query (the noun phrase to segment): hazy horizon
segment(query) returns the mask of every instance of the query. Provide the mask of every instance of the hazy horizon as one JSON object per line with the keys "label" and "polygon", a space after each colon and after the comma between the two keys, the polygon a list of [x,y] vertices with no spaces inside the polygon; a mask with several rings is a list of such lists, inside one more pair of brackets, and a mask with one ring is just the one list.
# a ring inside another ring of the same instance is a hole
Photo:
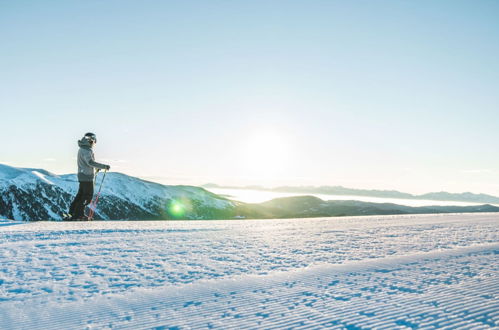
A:
{"label": "hazy horizon", "polygon": [[[408,193],[414,195],[414,196],[421,195],[428,193],[437,193],[441,192],[452,193],[468,193],[471,191],[426,191],[417,193],[394,189],[373,188],[357,187],[353,187],[338,185],[276,185],[272,186],[268,185],[230,185],[218,184],[214,182],[194,183],[186,183],[185,180],[174,178],[168,178],[153,176],[140,176],[139,179],[165,185],[189,185],[198,186],[217,193],[215,190],[219,188],[223,190],[226,189],[241,190],[251,190],[271,193],[270,189],[287,187],[296,188],[303,188],[308,187],[312,188],[329,187],[341,187],[349,189],[388,191],[394,191],[402,193]],[[317,193],[306,193],[307,195],[311,194],[320,198],[320,196],[341,196],[345,194],[334,195],[336,194],[324,194],[316,192]],[[61,175],[76,174],[74,173],[57,173],[50,171],[49,172],[56,175]],[[297,196],[301,196],[305,193],[290,193],[290,195]],[[381,199],[399,199],[396,197],[379,197]],[[463,206],[465,204],[476,205],[473,202],[469,203],[463,202]],[[483,194],[483,192],[470,192],[476,194]],[[1,162],[0,165],[12,166]],[[354,194],[350,195],[360,197],[364,195],[357,195]],[[206,187],[210,185],[215,185],[215,187]],[[495,197],[499,195],[487,194]],[[30,167],[20,167],[23,168],[36,168]],[[276,191],[274,192],[278,194],[280,192]],[[372,196],[375,200],[377,197]],[[128,175],[127,173],[121,173]]]}
{"label": "hazy horizon", "polygon": [[0,36],[4,49],[0,54],[0,104],[2,119],[0,163],[18,167],[42,168],[61,175],[76,172],[77,141],[88,131],[97,133],[96,160],[110,165],[114,171],[166,184],[202,185],[211,182],[222,185],[311,186],[337,185],[360,189],[396,190],[416,194],[438,191],[499,194],[499,154],[495,151],[499,137],[499,61],[499,2],[484,1],[458,1],[420,2],[398,1],[306,1],[205,2],[201,1],[142,2],[130,1],[41,2],[33,1],[0,2]]}

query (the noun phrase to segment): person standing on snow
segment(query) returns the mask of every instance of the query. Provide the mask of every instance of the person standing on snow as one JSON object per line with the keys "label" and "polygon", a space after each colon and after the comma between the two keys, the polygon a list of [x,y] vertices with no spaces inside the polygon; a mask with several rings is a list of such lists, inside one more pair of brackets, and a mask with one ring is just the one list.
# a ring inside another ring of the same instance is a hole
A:
{"label": "person standing on snow", "polygon": [[96,162],[92,148],[97,142],[96,135],[92,133],[86,133],[82,139],[78,141],[79,150],[77,158],[79,187],[78,192],[69,208],[70,220],[89,220],[84,214],[85,207],[92,201],[94,190],[95,169],[100,170],[109,170],[110,166]]}

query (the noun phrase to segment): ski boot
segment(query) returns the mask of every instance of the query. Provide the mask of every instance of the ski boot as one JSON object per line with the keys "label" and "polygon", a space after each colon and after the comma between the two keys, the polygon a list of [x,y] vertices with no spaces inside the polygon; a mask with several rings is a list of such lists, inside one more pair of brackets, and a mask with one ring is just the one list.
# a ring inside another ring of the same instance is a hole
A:
{"label": "ski boot", "polygon": [[65,214],[62,214],[62,221],[69,221],[73,220],[72,217],[72,215],[67,213],[63,213]]}

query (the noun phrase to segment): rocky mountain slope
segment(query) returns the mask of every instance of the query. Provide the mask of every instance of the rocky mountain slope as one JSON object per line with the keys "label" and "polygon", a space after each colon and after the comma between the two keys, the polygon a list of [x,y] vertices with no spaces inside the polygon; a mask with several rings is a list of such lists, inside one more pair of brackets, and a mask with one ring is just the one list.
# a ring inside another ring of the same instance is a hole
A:
{"label": "rocky mountain slope", "polygon": [[[101,195],[95,214],[95,219],[120,219],[124,220],[135,219],[145,220],[164,219],[211,219],[230,216],[236,204],[222,197],[209,192],[202,188],[189,186],[168,186],[146,181],[119,173],[109,172],[106,176]],[[57,175],[41,169],[17,168],[0,164],[0,217],[18,220],[57,220],[62,218],[63,213],[67,212],[70,204],[78,189],[78,183],[75,174],[63,175]],[[102,179],[102,172],[97,177],[96,190]]]}

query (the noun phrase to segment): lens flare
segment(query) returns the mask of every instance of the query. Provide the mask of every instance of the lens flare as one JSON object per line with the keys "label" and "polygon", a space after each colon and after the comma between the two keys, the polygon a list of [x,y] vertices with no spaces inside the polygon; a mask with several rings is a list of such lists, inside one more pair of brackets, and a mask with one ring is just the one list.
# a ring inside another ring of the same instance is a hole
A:
{"label": "lens flare", "polygon": [[176,200],[172,200],[169,205],[168,208],[168,213],[172,216],[176,218],[182,217],[185,215],[185,211],[186,209],[184,205],[180,201]]}

